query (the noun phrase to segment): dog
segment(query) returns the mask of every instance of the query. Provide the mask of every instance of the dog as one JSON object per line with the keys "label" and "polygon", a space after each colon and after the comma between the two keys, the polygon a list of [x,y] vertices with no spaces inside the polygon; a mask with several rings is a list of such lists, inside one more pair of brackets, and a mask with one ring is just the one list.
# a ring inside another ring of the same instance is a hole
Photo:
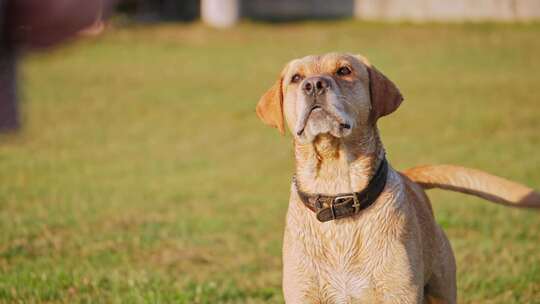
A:
{"label": "dog", "polygon": [[402,172],[395,171],[387,161],[377,126],[378,119],[394,112],[404,100],[397,86],[360,55],[332,53],[293,60],[286,65],[275,84],[260,98],[255,111],[263,122],[278,129],[283,135],[288,128],[293,136],[295,168],[286,220],[283,248],[283,290],[286,303],[456,303],[456,264],[450,242],[435,220],[431,204],[424,190],[435,187],[474,195],[491,201],[517,207],[540,208],[540,194],[525,186],[477,170],[449,165],[416,167]]}

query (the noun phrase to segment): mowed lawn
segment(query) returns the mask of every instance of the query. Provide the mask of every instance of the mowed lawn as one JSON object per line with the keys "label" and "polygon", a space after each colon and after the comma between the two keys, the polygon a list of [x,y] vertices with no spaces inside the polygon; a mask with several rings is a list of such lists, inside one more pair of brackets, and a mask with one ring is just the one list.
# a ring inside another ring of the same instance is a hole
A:
{"label": "mowed lawn", "polygon": [[[259,122],[253,109],[260,95],[273,83],[284,64],[292,58],[331,51],[361,52],[400,87],[406,100],[397,112],[381,121],[380,127],[390,162],[398,170],[425,163],[450,163],[476,167],[540,189],[540,25],[431,25],[383,24],[343,21],[282,24],[245,23],[235,29],[219,31],[197,24],[174,24],[113,29],[98,39],[78,42],[51,52],[27,56],[21,68],[24,127],[19,133],[0,137],[0,303],[282,303],[281,282],[281,240],[293,166],[290,136],[282,137]],[[540,303],[540,212],[512,209],[455,193],[429,191],[438,221],[449,235],[457,258],[459,303]]]}

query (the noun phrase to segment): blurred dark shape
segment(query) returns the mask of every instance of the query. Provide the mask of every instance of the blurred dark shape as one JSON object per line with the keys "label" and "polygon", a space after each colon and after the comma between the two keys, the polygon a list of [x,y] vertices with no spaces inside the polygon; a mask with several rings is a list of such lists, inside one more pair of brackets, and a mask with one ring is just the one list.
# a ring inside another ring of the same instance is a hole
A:
{"label": "blurred dark shape", "polygon": [[0,0],[0,131],[16,130],[20,125],[17,104],[17,82],[16,63],[22,51],[42,49],[56,45],[79,34],[83,29],[98,29],[101,24],[113,7],[116,0]]}
{"label": "blurred dark shape", "polygon": [[200,13],[200,0],[124,0],[119,3],[117,9],[119,12],[134,16],[135,20],[142,21],[192,21],[198,18]]}
{"label": "blurred dark shape", "polygon": [[11,130],[17,129],[19,125],[19,120],[16,99],[15,70],[15,51],[13,46],[8,42],[8,38],[6,26],[7,8],[7,0],[0,0],[0,131]]}
{"label": "blurred dark shape", "polygon": [[242,16],[260,20],[273,21],[289,21],[311,19],[335,19],[353,17],[355,12],[355,0],[334,0],[330,1],[326,0],[274,0],[270,1],[266,0],[245,0],[241,2],[241,8]]}
{"label": "blurred dark shape", "polygon": [[39,48],[52,46],[73,37],[80,31],[91,26],[102,19],[105,11],[110,11],[111,1],[103,0],[99,1],[77,0],[8,0],[7,10],[6,27],[8,38],[11,44],[26,48]]}
{"label": "blurred dark shape", "polygon": [[[19,126],[19,119],[16,94],[16,62],[14,49],[5,43],[5,35],[1,35],[0,38],[0,132],[12,130],[16,130]],[[4,21],[0,15],[0,22]]]}

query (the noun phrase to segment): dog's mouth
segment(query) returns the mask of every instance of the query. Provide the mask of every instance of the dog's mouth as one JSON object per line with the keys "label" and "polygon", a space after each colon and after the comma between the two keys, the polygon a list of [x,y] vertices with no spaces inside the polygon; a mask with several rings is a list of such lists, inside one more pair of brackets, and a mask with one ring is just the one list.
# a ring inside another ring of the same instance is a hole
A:
{"label": "dog's mouth", "polygon": [[322,107],[318,105],[313,105],[310,110],[304,112],[303,116],[301,117],[299,125],[297,125],[301,128],[295,133],[299,136],[300,136],[304,133],[307,123],[312,112],[316,110],[321,110],[322,112]]}
{"label": "dog's mouth", "polygon": [[333,120],[338,123],[339,131],[351,130],[352,126],[349,123],[341,121],[336,115],[334,115],[317,104],[312,106],[309,110],[305,111],[301,117],[297,128],[296,133],[299,137],[303,135],[312,114],[316,114],[329,117]]}

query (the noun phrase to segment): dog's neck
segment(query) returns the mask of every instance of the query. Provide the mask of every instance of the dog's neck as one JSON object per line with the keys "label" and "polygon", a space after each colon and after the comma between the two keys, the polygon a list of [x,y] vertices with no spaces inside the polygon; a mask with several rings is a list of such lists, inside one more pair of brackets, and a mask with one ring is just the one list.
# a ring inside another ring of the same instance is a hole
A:
{"label": "dog's neck", "polygon": [[301,190],[308,193],[332,195],[360,191],[366,187],[376,171],[381,161],[384,157],[384,149],[380,140],[378,131],[376,127],[368,127],[356,132],[345,138],[341,139],[326,135],[319,135],[313,142],[305,144],[294,142],[296,165],[296,178]]}

